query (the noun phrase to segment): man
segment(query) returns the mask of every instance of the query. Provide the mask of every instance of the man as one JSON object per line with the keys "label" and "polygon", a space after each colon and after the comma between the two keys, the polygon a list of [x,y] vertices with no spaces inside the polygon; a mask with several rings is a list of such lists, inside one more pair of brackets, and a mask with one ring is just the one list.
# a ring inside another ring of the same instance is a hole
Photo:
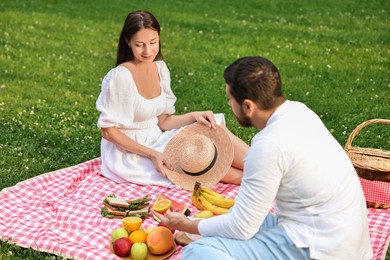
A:
{"label": "man", "polygon": [[[302,103],[287,100],[283,97],[279,72],[269,60],[261,57],[246,57],[237,60],[225,70],[226,92],[231,108],[239,123],[246,127],[255,126],[259,131],[252,140],[250,149],[245,158],[244,172],[241,187],[234,206],[228,214],[192,221],[178,213],[170,212],[158,216],[167,226],[190,233],[199,234],[204,237],[190,244],[183,249],[182,259],[346,259],[371,259],[372,253],[369,235],[365,200],[358,178],[350,161],[343,149],[328,131],[316,114]],[[267,214],[275,201],[276,215]]]}

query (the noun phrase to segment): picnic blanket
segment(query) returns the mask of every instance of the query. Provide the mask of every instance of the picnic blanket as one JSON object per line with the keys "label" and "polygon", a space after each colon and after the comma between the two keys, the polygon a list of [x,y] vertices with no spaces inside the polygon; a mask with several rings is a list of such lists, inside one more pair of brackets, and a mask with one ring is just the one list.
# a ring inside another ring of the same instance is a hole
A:
{"label": "picnic blanket", "polygon": [[[112,194],[128,199],[135,199],[148,195],[154,199],[162,192],[173,199],[185,205],[193,212],[197,211],[190,201],[190,192],[179,188],[168,189],[157,186],[142,186],[129,183],[123,184],[117,184],[100,175],[100,157],[89,161],[67,168],[41,175],[21,182],[12,187],[3,189],[0,193],[0,200],[2,207],[0,214],[0,236],[2,240],[10,240],[20,246],[75,259],[120,259],[109,251],[111,231],[116,228],[122,226],[121,219],[110,219],[102,217],[100,211],[103,199]],[[374,259],[384,259],[390,238],[390,210],[378,209],[368,209],[370,233],[374,252]],[[238,186],[219,183],[212,187],[218,192],[230,197],[235,197],[238,192]],[[150,216],[143,221],[143,227],[157,226],[157,222]],[[183,247],[177,246],[176,251],[169,259],[179,259]]]}

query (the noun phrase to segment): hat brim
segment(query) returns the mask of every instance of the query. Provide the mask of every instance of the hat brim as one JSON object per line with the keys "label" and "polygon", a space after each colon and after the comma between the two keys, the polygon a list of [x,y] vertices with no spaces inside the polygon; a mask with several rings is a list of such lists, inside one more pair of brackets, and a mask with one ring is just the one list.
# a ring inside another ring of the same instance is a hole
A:
{"label": "hat brim", "polygon": [[[182,188],[188,190],[193,190],[196,181],[205,187],[210,187],[219,182],[226,174],[231,167],[233,159],[233,145],[226,131],[221,127],[217,125],[215,130],[204,125],[197,123],[188,126],[175,135],[168,143],[163,153],[173,167],[173,171],[164,166],[164,172],[170,181]],[[184,173],[179,166],[180,164],[179,160],[180,156],[177,156],[180,152],[183,139],[196,134],[202,134],[211,139],[216,147],[218,156],[216,162],[210,170],[203,174],[198,176],[194,176]]]}

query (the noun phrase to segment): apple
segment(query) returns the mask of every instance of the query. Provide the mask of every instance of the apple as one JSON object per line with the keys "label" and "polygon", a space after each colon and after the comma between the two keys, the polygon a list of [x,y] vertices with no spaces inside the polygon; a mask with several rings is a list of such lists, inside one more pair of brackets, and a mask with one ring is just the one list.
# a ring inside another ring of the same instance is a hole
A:
{"label": "apple", "polygon": [[132,242],[126,237],[122,237],[118,239],[113,243],[113,249],[114,253],[118,256],[123,257],[130,255],[132,246]]}
{"label": "apple", "polygon": [[172,233],[172,235],[175,231],[175,229],[171,229],[164,224],[160,222],[158,225],[158,226],[162,226],[168,228]]}
{"label": "apple", "polygon": [[147,243],[137,242],[135,243],[134,243],[131,249],[131,255],[132,259],[137,260],[142,260],[146,259],[148,252],[148,248],[146,244]]}
{"label": "apple", "polygon": [[114,229],[111,233],[111,241],[114,242],[118,239],[124,237],[128,237],[129,235],[128,231],[124,228],[120,228],[122,227]]}

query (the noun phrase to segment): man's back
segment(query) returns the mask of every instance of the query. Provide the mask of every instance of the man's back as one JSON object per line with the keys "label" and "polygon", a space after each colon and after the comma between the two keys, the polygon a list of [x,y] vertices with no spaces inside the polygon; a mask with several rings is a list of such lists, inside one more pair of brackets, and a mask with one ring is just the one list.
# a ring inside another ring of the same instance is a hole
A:
{"label": "man's back", "polygon": [[[278,176],[280,183],[276,198],[276,211],[280,224],[298,247],[310,247],[311,258],[336,258],[351,259],[365,255],[369,258],[371,247],[369,240],[365,200],[357,176],[351,163],[343,149],[328,131],[316,114],[299,102],[286,101],[283,105],[278,108],[269,120],[266,127],[256,135],[252,142],[252,149],[266,153],[272,151],[273,156],[267,155],[268,163],[274,164],[274,171],[279,171]],[[265,179],[275,177],[275,172],[271,173],[259,171],[259,174],[268,174]]]}

